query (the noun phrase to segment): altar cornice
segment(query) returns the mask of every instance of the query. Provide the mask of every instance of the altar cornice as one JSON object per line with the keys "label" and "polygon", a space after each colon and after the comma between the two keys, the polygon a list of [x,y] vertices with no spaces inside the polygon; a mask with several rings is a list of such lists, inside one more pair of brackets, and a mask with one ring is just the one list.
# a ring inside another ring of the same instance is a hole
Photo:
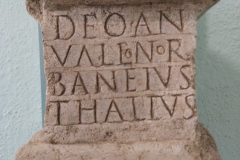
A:
{"label": "altar cornice", "polygon": [[68,10],[73,7],[76,7],[80,5],[96,6],[97,5],[105,6],[116,5],[130,5],[151,4],[161,4],[182,5],[188,4],[193,5],[197,5],[202,7],[197,11],[198,15],[197,14],[198,18],[219,1],[220,0],[35,0],[34,2],[31,0],[26,0],[26,4],[28,12],[36,19],[39,21],[43,20],[42,19],[42,11],[45,10],[53,11],[58,10]]}

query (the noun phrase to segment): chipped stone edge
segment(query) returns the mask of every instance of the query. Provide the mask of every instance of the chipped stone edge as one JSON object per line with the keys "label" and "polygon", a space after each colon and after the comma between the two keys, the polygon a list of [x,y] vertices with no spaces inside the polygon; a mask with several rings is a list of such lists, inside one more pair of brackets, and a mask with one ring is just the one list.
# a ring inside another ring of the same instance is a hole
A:
{"label": "chipped stone edge", "polygon": [[203,7],[199,9],[197,18],[199,19],[200,18],[211,8],[221,0],[209,0],[211,1],[207,0],[206,0]]}

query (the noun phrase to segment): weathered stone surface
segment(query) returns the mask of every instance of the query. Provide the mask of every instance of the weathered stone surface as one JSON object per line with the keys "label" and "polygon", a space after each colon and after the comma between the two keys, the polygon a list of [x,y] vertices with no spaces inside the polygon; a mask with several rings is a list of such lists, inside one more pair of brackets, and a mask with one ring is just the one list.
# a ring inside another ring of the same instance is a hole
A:
{"label": "weathered stone surface", "polygon": [[146,0],[138,1],[134,0],[124,1],[107,0],[103,1],[96,0],[88,1],[77,0],[73,1],[57,0],[53,1],[44,0],[40,1],[27,1],[28,10],[41,24],[43,33],[45,68],[47,83],[47,106],[45,118],[45,128],[35,134],[27,145],[18,152],[16,159],[20,160],[37,159],[35,160],[50,159],[64,160],[85,159],[153,159],[220,160],[214,141],[207,131],[198,123],[195,99],[195,68],[196,28],[197,18],[217,1],[209,0],[188,0],[182,1]]}
{"label": "weathered stone surface", "polygon": [[199,124],[196,131],[197,135],[195,140],[179,140],[157,141],[137,141],[133,143],[106,142],[94,143],[89,143],[67,144],[58,145],[49,143],[33,143],[31,142],[27,145],[22,147],[18,152],[16,160],[41,160],[45,159],[58,160],[97,160],[111,159],[122,160],[158,160],[156,159],[165,160],[219,160],[221,159],[216,149],[216,146],[211,136],[204,128],[201,124]]}

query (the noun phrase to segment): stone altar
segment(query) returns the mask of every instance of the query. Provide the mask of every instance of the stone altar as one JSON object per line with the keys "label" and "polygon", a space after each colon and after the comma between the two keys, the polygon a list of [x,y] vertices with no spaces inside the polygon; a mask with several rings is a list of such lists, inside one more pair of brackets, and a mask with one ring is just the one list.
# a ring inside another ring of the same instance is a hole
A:
{"label": "stone altar", "polygon": [[45,127],[34,135],[29,142],[18,151],[16,160],[108,160],[113,159],[122,160],[221,160],[213,139],[206,129],[199,123],[195,101],[196,92],[194,79],[195,75],[196,25],[199,17],[209,8],[217,2],[217,0],[103,0],[26,0],[27,10],[32,16],[40,22],[43,34],[45,67],[47,83],[47,96],[45,122]]}

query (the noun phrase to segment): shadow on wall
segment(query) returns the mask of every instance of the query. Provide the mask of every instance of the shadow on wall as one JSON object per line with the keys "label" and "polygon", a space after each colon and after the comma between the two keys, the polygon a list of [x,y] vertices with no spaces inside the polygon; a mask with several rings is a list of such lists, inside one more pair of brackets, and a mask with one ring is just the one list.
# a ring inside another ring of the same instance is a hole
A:
{"label": "shadow on wall", "polygon": [[197,89],[197,104],[199,112],[199,120],[211,133],[216,141],[220,153],[223,160],[238,160],[240,156],[240,112],[240,38],[240,22],[238,26],[230,22],[235,20],[228,17],[224,12],[221,14],[221,8],[225,7],[223,2],[210,10],[211,14],[207,14],[200,19],[198,23],[198,27],[197,50],[196,55],[197,73],[196,77]]}
{"label": "shadow on wall", "polygon": [[41,92],[42,108],[42,125],[44,128],[44,119],[46,107],[46,77],[44,71],[44,63],[43,42],[43,38],[41,28],[39,23],[38,27],[39,37],[39,50],[40,56],[39,54],[40,60],[40,68],[41,84]]}

